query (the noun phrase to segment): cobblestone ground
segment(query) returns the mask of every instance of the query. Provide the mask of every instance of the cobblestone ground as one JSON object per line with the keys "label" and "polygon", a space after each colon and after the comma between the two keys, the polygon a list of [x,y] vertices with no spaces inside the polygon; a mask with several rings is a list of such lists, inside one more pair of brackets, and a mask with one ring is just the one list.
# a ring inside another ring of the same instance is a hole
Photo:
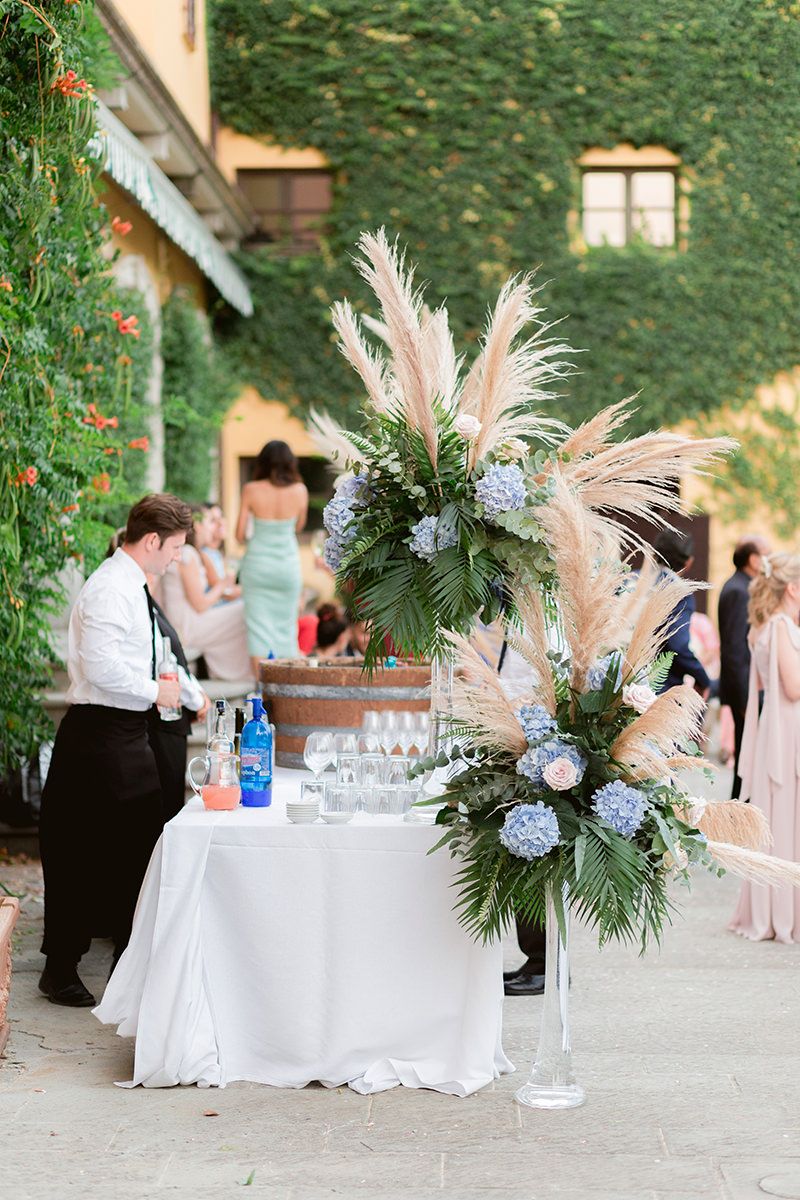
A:
{"label": "cobblestone ground", "polygon": [[[524,1111],[512,1100],[533,1055],[541,1008],[539,998],[506,999],[504,1045],[518,1072],[466,1100],[400,1088],[369,1099],[343,1089],[288,1091],[239,1083],[219,1092],[191,1088],[129,1091],[113,1087],[113,1081],[130,1077],[132,1047],[85,1011],[51,1006],[37,991],[42,896],[38,863],[0,863],[0,881],[26,898],[16,946],[9,1047],[0,1069],[0,1195],[8,1200],[143,1200],[150,1197],[212,1197],[261,1196],[276,1200],[317,1200],[337,1196],[429,1199],[444,1194],[464,1200],[749,1200],[766,1194],[800,1197],[800,947],[747,943],[724,930],[738,891],[735,881],[700,877],[661,953],[640,960],[633,951],[611,946],[600,955],[587,931],[577,930],[573,954],[573,1042],[577,1073],[588,1094],[585,1108],[559,1113]],[[99,993],[110,963],[110,946],[98,941],[84,965],[86,983]],[[507,945],[509,966],[519,961],[513,944]]]}

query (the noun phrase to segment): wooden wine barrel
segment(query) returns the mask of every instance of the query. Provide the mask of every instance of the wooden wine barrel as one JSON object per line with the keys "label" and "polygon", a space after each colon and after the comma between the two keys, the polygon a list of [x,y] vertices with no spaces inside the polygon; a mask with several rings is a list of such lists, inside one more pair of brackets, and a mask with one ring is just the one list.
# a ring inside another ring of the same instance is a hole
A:
{"label": "wooden wine barrel", "polygon": [[306,660],[275,660],[262,662],[260,674],[263,698],[271,722],[276,726],[276,763],[281,766],[302,768],[305,739],[311,732],[324,731],[334,734],[360,732],[364,712],[371,710],[428,711],[431,699],[426,691],[430,683],[430,665],[408,666],[377,670],[370,676],[362,672],[362,663],[357,660],[335,659],[311,667]]}

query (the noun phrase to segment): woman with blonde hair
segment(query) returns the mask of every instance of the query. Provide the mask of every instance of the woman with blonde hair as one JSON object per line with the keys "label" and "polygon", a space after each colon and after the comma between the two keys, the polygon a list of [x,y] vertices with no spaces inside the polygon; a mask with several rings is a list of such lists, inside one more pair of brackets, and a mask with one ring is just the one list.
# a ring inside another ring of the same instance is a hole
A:
{"label": "woman with blonde hair", "polygon": [[[752,652],[748,700],[740,762],[741,796],[765,812],[773,835],[775,856],[800,862],[800,628],[800,555],[781,553],[762,557],[762,572],[751,582],[748,614]],[[800,888],[744,882],[730,929],[752,940],[773,940],[784,943],[800,942]],[[765,697],[759,714],[759,692]]]}

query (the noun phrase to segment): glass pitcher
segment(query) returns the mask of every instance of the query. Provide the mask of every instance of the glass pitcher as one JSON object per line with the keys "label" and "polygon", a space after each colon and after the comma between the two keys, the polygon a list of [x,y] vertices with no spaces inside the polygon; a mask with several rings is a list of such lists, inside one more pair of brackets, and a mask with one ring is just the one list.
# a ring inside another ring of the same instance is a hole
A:
{"label": "glass pitcher", "polygon": [[[187,774],[194,792],[201,797],[205,808],[209,810],[231,810],[236,808],[240,801],[240,785],[237,767],[237,759],[235,753],[208,748],[203,755],[193,758],[188,765]],[[203,782],[198,785],[194,773],[195,764],[201,764],[204,770]]]}

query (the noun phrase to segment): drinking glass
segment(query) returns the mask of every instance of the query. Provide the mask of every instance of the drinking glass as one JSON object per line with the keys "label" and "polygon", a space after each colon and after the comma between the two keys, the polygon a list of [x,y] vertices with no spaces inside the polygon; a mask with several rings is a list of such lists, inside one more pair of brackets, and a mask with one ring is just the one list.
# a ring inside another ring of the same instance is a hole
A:
{"label": "drinking glass", "polygon": [[406,786],[408,781],[407,778],[408,772],[411,766],[411,758],[404,756],[394,756],[387,759],[385,778],[385,782],[387,786],[397,787]]}
{"label": "drinking glass", "polygon": [[371,797],[371,803],[369,811],[379,816],[386,816],[397,812],[396,795],[396,789],[389,787],[380,787],[373,790]]}
{"label": "drinking glass", "polygon": [[363,734],[379,737],[381,730],[381,712],[377,710],[368,710],[363,713],[361,726]]}
{"label": "drinking glass", "polygon": [[321,804],[324,796],[325,782],[316,780],[312,781],[304,779],[301,783],[301,801],[305,803],[318,802]]}
{"label": "drinking glass", "polygon": [[372,793],[370,789],[356,786],[351,788],[354,809],[356,813],[362,812],[367,813],[371,811],[370,807],[371,797]]}
{"label": "drinking glass", "polygon": [[334,736],[334,742],[335,752],[337,756],[358,754],[359,750],[358,739],[358,735],[354,733],[341,733]]}
{"label": "drinking glass", "polygon": [[353,811],[353,788],[348,785],[344,785],[337,783],[326,783],[324,795],[321,807],[321,813],[341,813]]}
{"label": "drinking glass", "polygon": [[347,785],[361,785],[361,760],[359,754],[339,754],[337,758],[336,771],[336,779],[338,784]]}
{"label": "drinking glass", "polygon": [[380,727],[380,742],[383,749],[387,755],[391,755],[397,744],[397,712],[390,710],[380,713],[381,722]]}
{"label": "drinking glass", "polygon": [[361,782],[365,787],[376,788],[383,786],[386,758],[381,754],[361,754]]}
{"label": "drinking glass", "polygon": [[395,789],[396,797],[395,806],[395,811],[398,815],[402,815],[408,812],[412,806],[420,797],[419,789],[413,786],[405,785],[399,786]]}
{"label": "drinking glass", "polygon": [[426,755],[428,746],[429,720],[429,713],[425,711],[414,713],[415,719],[416,736],[414,744],[421,755]]}
{"label": "drinking glass", "polygon": [[411,748],[415,743],[416,734],[415,721],[415,713],[408,711],[402,711],[397,714],[397,743],[400,747],[403,755],[408,756]]}
{"label": "drinking glass", "polygon": [[332,734],[324,732],[316,732],[309,735],[306,740],[303,755],[305,765],[317,778],[330,765],[335,761],[334,754],[334,744]]}
{"label": "drinking glass", "polygon": [[380,733],[362,733],[358,739],[358,746],[359,752],[363,755],[381,753]]}

